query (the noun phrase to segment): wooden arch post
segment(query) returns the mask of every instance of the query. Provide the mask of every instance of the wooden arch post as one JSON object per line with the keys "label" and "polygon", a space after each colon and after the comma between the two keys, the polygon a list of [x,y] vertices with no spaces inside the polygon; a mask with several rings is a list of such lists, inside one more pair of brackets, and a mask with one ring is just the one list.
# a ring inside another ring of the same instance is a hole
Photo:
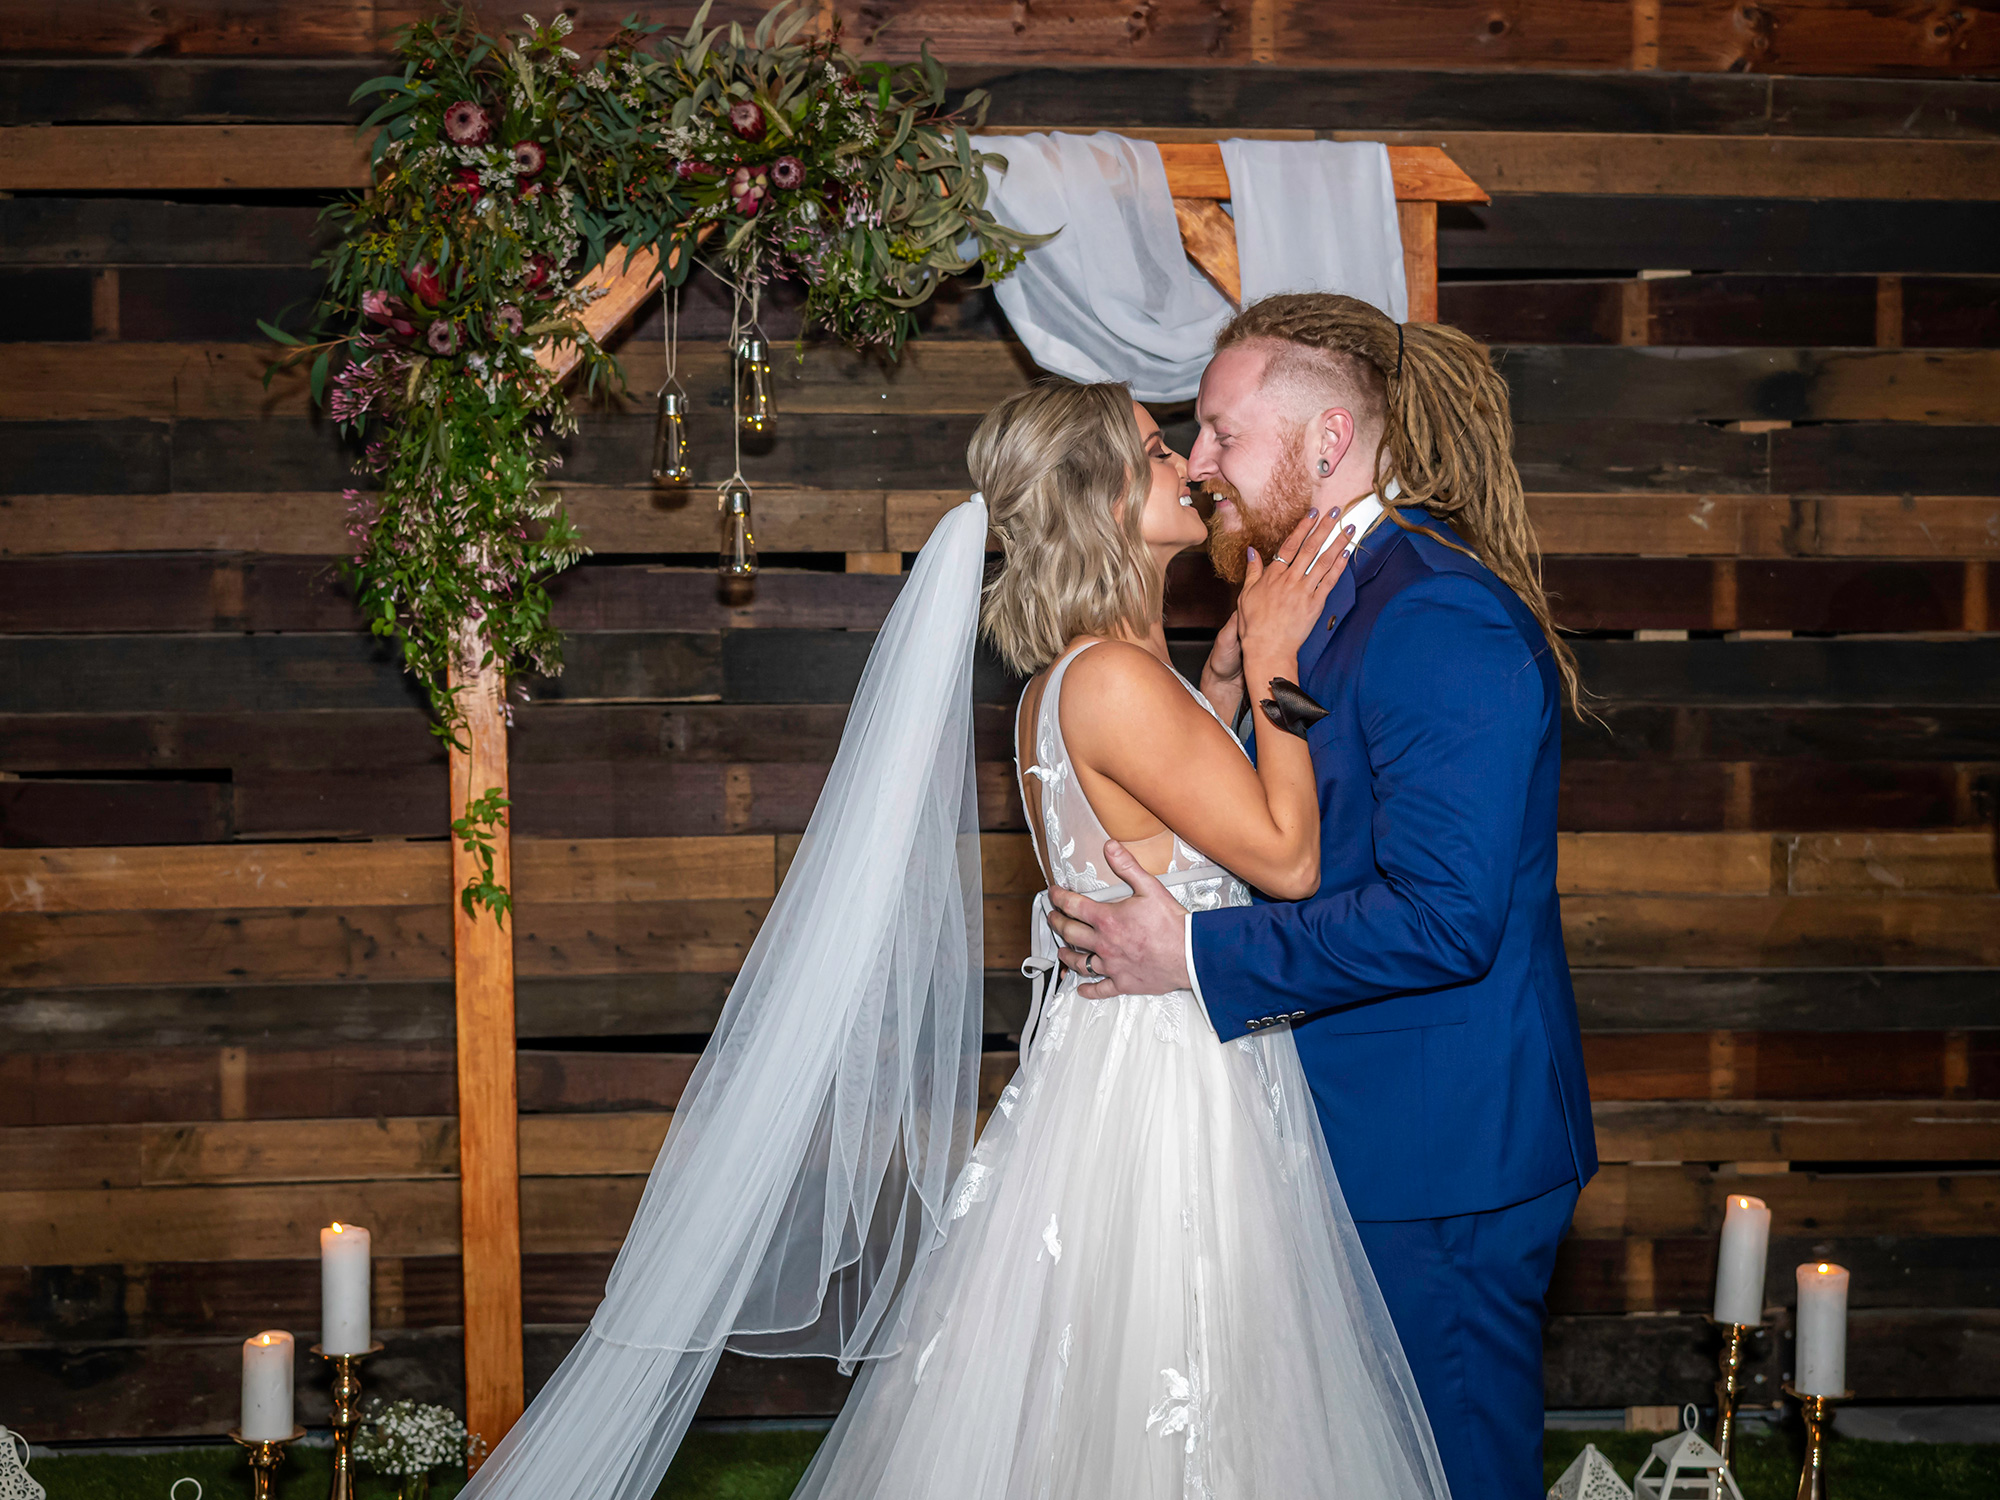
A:
{"label": "wooden arch post", "polygon": [[[519,1175],[516,1027],[512,925],[503,926],[483,907],[468,913],[456,896],[482,874],[476,855],[453,840],[454,960],[465,1384],[468,1428],[494,1447],[519,1417],[525,1404]],[[450,677],[465,719],[461,742],[449,755],[450,819],[463,817],[470,801],[495,788],[506,798],[509,784],[503,672],[495,662],[480,666],[481,648],[468,637]],[[660,284],[657,254],[646,250],[627,260],[621,247],[583,280],[606,293],[587,310],[584,323],[594,337],[606,337]],[[575,367],[579,354],[573,344],[542,346],[536,359],[560,379]],[[493,828],[494,880],[512,889],[510,828]]]}

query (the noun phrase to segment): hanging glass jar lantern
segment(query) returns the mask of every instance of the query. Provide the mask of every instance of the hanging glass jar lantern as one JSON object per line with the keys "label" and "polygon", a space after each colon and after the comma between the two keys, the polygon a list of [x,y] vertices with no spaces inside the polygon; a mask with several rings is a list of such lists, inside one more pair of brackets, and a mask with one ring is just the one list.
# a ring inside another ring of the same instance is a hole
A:
{"label": "hanging glass jar lantern", "polygon": [[753,433],[763,433],[770,429],[773,417],[770,389],[771,369],[767,342],[762,336],[752,334],[742,337],[736,347],[734,360],[735,398],[741,430]]}
{"label": "hanging glass jar lantern", "polygon": [[750,486],[738,475],[722,486],[718,496],[721,520],[718,562],[720,575],[725,579],[753,577],[758,570],[751,509],[752,493]]}
{"label": "hanging glass jar lantern", "polygon": [[651,470],[653,481],[663,484],[685,484],[692,478],[686,424],[689,398],[683,392],[663,390],[659,393]]}

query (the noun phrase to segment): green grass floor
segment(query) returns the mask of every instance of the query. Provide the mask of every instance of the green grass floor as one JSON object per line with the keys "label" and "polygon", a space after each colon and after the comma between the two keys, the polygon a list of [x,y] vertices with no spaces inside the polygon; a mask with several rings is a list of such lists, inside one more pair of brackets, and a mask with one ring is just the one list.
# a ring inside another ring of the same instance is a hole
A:
{"label": "green grass floor", "polygon": [[[2000,1445],[1882,1443],[1837,1438],[1832,1447],[1830,1489],[1841,1500],[1991,1500],[2000,1495]],[[658,1500],[786,1500],[824,1435],[818,1431],[761,1430],[749,1432],[696,1431],[688,1437],[658,1494]],[[36,1459],[31,1471],[53,1500],[166,1500],[174,1479],[189,1474],[202,1482],[204,1500],[248,1500],[249,1473],[237,1449],[203,1448],[148,1456],[98,1452]],[[1746,1434],[1739,1456],[1737,1476],[1746,1500],[1792,1500],[1798,1476],[1794,1438],[1781,1431]],[[1547,1436],[1545,1474],[1551,1483],[1588,1442],[1594,1442],[1629,1483],[1658,1435],[1617,1432],[1551,1431]],[[330,1454],[325,1449],[294,1449],[278,1474],[275,1500],[322,1500],[330,1486]],[[395,1500],[395,1488],[364,1473],[356,1500]],[[463,1476],[441,1478],[431,1489],[432,1500],[451,1500],[463,1483]],[[194,1500],[191,1487],[183,1485],[178,1500]]]}

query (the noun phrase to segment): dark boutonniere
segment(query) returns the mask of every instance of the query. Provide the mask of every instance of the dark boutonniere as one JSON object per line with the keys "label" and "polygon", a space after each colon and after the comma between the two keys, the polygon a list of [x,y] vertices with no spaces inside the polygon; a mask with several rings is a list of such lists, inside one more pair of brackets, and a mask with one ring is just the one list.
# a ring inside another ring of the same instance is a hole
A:
{"label": "dark boutonniere", "polygon": [[1327,711],[1293,682],[1283,678],[1271,678],[1269,684],[1271,697],[1260,700],[1260,709],[1270,721],[1285,732],[1304,738],[1312,726],[1327,715]]}

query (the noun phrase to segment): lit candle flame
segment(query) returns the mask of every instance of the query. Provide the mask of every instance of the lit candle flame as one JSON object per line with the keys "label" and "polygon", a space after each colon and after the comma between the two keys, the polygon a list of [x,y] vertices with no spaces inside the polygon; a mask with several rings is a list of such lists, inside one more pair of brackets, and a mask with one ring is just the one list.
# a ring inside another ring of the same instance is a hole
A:
{"label": "lit candle flame", "polygon": [[333,1233],[338,1234],[343,1232],[344,1226],[338,1221],[336,1221],[330,1226]]}
{"label": "lit candle flame", "polygon": [[1831,1268],[1829,1263],[1820,1263],[1817,1268],[1818,1272],[1823,1273],[1829,1273]]}

